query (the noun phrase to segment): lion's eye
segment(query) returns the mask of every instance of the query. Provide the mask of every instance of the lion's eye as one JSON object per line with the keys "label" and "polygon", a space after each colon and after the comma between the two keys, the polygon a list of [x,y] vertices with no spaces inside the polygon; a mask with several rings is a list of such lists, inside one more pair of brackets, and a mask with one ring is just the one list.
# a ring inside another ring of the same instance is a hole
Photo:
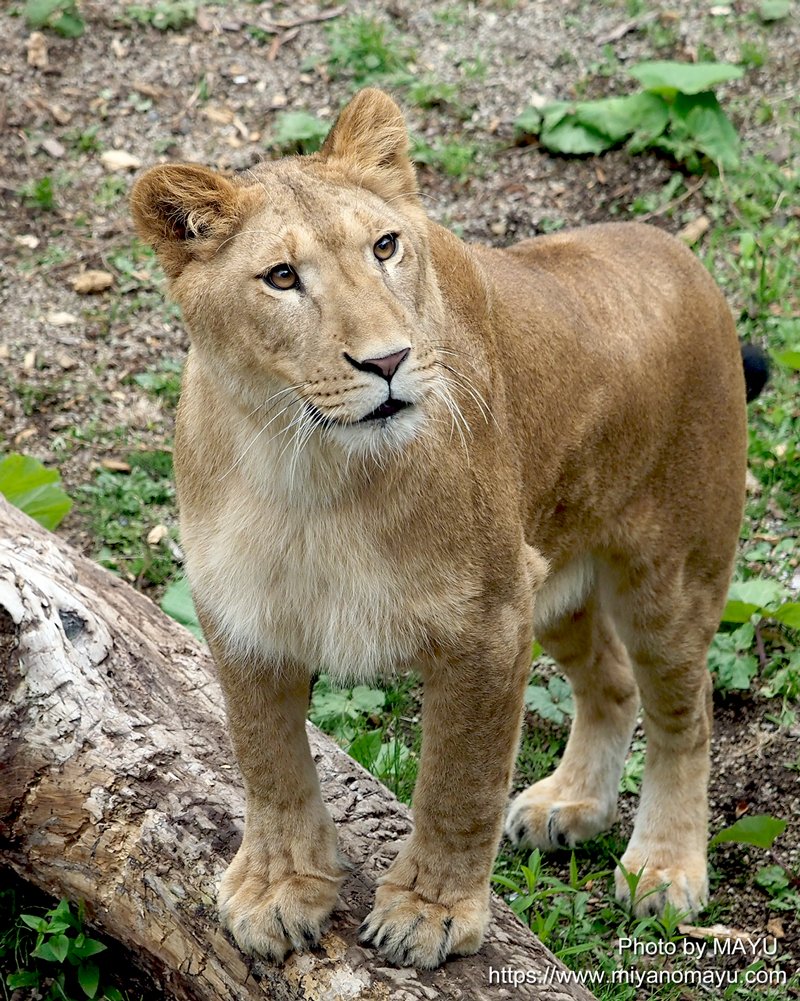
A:
{"label": "lion's eye", "polygon": [[272,287],[278,290],[289,290],[295,288],[299,285],[299,277],[294,269],[288,263],[282,263],[275,266],[262,276],[263,280]]}
{"label": "lion's eye", "polygon": [[398,242],[396,234],[391,233],[383,236],[374,243],[373,252],[376,258],[381,261],[386,261],[395,255],[398,247]]}

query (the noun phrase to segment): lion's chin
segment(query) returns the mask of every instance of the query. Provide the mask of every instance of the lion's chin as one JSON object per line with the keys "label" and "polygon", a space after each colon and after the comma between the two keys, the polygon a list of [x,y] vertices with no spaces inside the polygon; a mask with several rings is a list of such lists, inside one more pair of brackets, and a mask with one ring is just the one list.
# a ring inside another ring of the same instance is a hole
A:
{"label": "lion's chin", "polygon": [[402,452],[408,445],[422,434],[427,420],[421,407],[405,403],[400,409],[390,408],[385,404],[358,421],[346,424],[329,424],[324,436],[336,442],[349,457],[360,457],[380,461],[385,457]]}

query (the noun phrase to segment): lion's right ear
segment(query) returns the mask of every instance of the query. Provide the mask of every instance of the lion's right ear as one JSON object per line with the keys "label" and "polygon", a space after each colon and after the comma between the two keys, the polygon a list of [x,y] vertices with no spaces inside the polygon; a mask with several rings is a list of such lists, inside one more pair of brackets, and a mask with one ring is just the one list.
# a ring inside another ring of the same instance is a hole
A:
{"label": "lion's right ear", "polygon": [[232,233],[242,221],[247,207],[246,189],[239,187],[215,171],[201,165],[159,165],[148,170],[136,181],[131,196],[132,215],[138,235],[155,249],[167,275],[176,278],[191,259],[210,259],[222,240]]}

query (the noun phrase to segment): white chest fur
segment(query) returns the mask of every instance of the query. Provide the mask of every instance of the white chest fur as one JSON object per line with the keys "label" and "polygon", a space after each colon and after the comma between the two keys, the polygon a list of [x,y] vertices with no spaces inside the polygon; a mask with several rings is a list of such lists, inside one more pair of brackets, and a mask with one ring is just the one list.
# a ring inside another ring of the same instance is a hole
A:
{"label": "white chest fur", "polygon": [[369,525],[333,509],[261,506],[240,503],[229,504],[213,523],[184,525],[188,575],[196,598],[211,615],[227,648],[241,657],[275,663],[290,659],[340,679],[365,679],[413,664],[432,636],[457,633],[470,597],[456,572],[447,567],[429,568],[422,581],[416,567],[404,567],[379,547]]}

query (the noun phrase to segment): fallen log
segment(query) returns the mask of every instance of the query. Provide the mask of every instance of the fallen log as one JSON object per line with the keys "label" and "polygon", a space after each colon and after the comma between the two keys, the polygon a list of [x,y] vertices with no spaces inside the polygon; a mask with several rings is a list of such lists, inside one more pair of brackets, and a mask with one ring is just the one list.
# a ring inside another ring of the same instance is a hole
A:
{"label": "fallen log", "polygon": [[[370,908],[375,878],[386,868],[410,826],[410,813],[380,783],[309,723],[309,735],[326,802],[338,826],[341,850],[353,865],[331,927],[316,951],[292,956],[279,967],[246,958],[216,924],[215,885],[242,836],[244,798],[226,732],[222,697],[207,649],[147,599],[0,499],[0,863],[49,894],[85,900],[88,919],[97,930],[123,943],[168,998],[187,1001],[315,999],[341,1001],[537,998],[552,1001],[593,997],[578,984],[557,982],[566,969],[536,940],[501,901],[495,900],[487,943],[477,956],[451,960],[433,973],[391,968],[375,953],[357,944],[356,930]],[[504,968],[523,972],[531,982],[514,985],[502,982]]]}

